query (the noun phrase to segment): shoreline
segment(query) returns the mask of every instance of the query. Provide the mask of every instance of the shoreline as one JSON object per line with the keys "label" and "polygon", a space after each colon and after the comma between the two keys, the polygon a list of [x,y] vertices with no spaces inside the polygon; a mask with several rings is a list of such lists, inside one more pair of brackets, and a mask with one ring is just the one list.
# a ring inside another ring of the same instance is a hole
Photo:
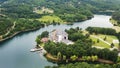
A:
{"label": "shoreline", "polygon": [[[99,58],[97,58],[99,59],[93,62],[94,61],[85,61],[80,58],[76,59],[78,60],[73,61],[70,59],[63,60],[59,60],[51,55],[52,54],[47,53],[44,55],[47,60],[52,62],[55,63],[63,63],[76,62],[90,62],[94,63],[98,62],[98,63],[111,64],[116,64],[112,61]],[[67,61],[67,62],[64,61],[68,60]]]}
{"label": "shoreline", "polygon": [[38,28],[29,29],[23,30],[25,31],[20,31],[16,32],[12,35],[0,40],[0,43],[12,38],[18,34],[19,34],[23,32],[33,31],[41,28],[42,27],[36,27]]}
{"label": "shoreline", "polygon": [[[33,31],[44,27],[36,27],[38,28],[29,29],[22,31],[15,32],[14,34],[5,38],[0,40],[0,43],[12,38],[18,34],[24,32]],[[72,24],[77,23],[75,22],[73,23],[63,23],[67,25],[69,24]],[[46,26],[53,25],[55,24],[50,24],[48,25],[43,26],[45,27]],[[95,16],[92,17],[88,19],[87,20],[94,18],[93,17]],[[82,21],[86,21],[86,20],[84,20]],[[79,21],[79,22],[83,22],[81,21]]]}
{"label": "shoreline", "polygon": [[115,29],[118,34],[120,31],[120,25],[116,23],[118,22],[112,18],[111,17],[109,21],[113,24],[113,27],[111,28]]}

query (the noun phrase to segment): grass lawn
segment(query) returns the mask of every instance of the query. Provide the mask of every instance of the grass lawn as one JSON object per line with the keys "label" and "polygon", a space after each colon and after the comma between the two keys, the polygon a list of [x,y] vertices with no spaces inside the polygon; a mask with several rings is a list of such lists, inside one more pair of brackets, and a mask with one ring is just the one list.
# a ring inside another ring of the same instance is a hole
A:
{"label": "grass lawn", "polygon": [[103,39],[106,37],[106,40],[104,40],[110,43],[114,42],[113,41],[113,40],[117,40],[117,37],[112,35],[106,35],[100,34],[95,36],[99,37]]}
{"label": "grass lawn", "polygon": [[[116,36],[111,35],[107,35],[100,34],[96,35],[93,35],[99,38],[104,39],[106,36],[106,40],[105,41],[111,44],[112,42],[113,44],[113,40],[118,40]],[[110,45],[109,45],[104,42],[100,40],[99,41],[101,42],[97,43],[97,41],[98,39],[90,36],[90,39],[93,39],[91,40],[95,42],[94,46],[97,46],[106,48],[110,48]],[[120,45],[118,43],[114,43],[115,47],[118,47]]]}
{"label": "grass lawn", "polygon": [[53,16],[45,15],[47,16],[43,16],[39,19],[36,20],[40,20],[38,21],[45,23],[50,23],[50,24],[54,22],[57,23],[61,23],[61,24],[65,22],[57,16]]}
{"label": "grass lawn", "polygon": [[99,41],[99,43],[97,43],[97,41],[98,39],[93,37],[90,37],[90,40],[91,38],[93,42],[96,42],[92,45],[95,46],[97,46],[106,48],[110,48],[110,45],[107,44],[100,40]]}

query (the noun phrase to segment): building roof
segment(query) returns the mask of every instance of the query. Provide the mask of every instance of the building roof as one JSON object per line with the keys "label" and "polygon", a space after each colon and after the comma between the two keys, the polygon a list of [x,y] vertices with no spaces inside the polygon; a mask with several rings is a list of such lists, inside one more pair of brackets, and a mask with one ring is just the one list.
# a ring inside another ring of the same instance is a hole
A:
{"label": "building roof", "polygon": [[51,32],[54,33],[52,32],[56,33],[56,35],[68,35],[66,32],[61,30],[55,29],[55,30]]}
{"label": "building roof", "polygon": [[[69,40],[67,39],[69,38],[65,39],[64,37],[68,37],[68,34],[64,31],[55,29],[54,31],[53,29],[53,31],[49,33],[49,39],[56,42],[62,42],[68,45],[71,44],[73,44],[73,42]],[[61,37],[59,36],[62,35],[62,40],[60,41],[57,40]]]}

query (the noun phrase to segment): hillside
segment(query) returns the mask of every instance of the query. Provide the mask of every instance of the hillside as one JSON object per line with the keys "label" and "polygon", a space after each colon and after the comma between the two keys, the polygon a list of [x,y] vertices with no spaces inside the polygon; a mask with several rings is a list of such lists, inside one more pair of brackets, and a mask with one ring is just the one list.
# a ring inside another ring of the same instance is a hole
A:
{"label": "hillside", "polygon": [[[115,11],[120,10],[119,4],[120,6],[120,1],[118,0],[87,0],[0,0],[1,5],[0,8],[0,15],[2,15],[6,17],[10,20],[12,20],[12,24],[16,21],[16,25],[14,29],[13,28],[12,33],[18,32],[17,30],[21,31],[28,29],[32,29],[37,26],[36,25],[35,22],[33,26],[32,25],[31,27],[29,22],[32,22],[37,21],[37,24],[41,25],[37,27],[39,27],[43,26],[45,24],[51,24],[51,22],[60,23],[59,21],[56,21],[56,19],[51,20],[53,21],[48,20],[47,22],[43,20],[41,20],[44,16],[48,16],[53,18],[55,18],[51,16],[54,16],[63,22],[68,22],[72,23],[74,22],[78,22],[90,19],[92,18],[94,13],[105,14],[110,14]],[[9,28],[6,28],[10,23],[7,22],[8,23],[4,23],[4,27],[3,25],[0,25],[1,29],[0,30],[3,30],[5,27],[5,30],[6,31],[1,31],[1,35],[3,35],[7,32]],[[45,9],[47,8],[48,10],[43,11],[41,14],[40,12],[42,9],[42,7],[45,7]],[[27,25],[23,27],[19,24],[25,25]],[[2,22],[6,22],[7,20],[3,20]],[[35,11],[36,8],[37,10],[37,12],[33,12]],[[8,36],[12,35],[13,34],[8,34]],[[52,13],[50,12],[47,11],[52,11]],[[12,26],[11,24],[10,26]],[[25,22],[26,21],[28,22]]]}

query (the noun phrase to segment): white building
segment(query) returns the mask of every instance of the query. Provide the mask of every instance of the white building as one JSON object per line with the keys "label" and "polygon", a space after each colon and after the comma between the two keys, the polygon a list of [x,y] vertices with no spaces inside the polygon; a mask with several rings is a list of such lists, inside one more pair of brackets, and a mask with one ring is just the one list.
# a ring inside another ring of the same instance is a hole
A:
{"label": "white building", "polygon": [[54,42],[62,42],[68,45],[71,44],[73,44],[73,42],[69,40],[68,39],[68,35],[65,31],[57,30],[53,30],[53,31],[49,33],[49,39]]}

